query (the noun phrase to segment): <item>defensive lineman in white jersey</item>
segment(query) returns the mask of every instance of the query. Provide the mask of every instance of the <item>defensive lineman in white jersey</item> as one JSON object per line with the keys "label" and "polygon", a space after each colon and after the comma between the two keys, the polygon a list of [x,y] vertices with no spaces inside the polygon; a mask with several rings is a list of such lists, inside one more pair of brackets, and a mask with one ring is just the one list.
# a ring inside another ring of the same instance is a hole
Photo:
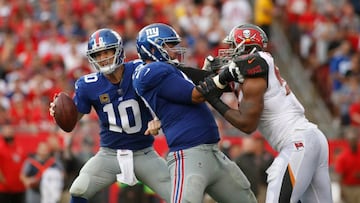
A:
{"label": "defensive lineman in white jersey", "polygon": [[[269,65],[268,74],[268,86],[266,91],[264,94],[264,106],[258,125],[259,130],[275,150],[279,151],[288,144],[297,140],[297,138],[294,131],[302,129],[314,128],[318,127],[306,119],[304,108],[290,89],[285,80],[280,75],[278,68],[274,65],[274,61],[271,55],[267,52],[257,52]],[[242,94],[240,94],[239,100],[241,103]]]}
{"label": "defensive lineman in white jersey", "polygon": [[[215,77],[209,77],[197,87],[211,105],[224,116],[224,118],[237,128],[246,133],[251,133],[258,129],[271,145],[279,153],[267,171],[268,177],[268,183],[266,203],[332,203],[331,187],[328,163],[328,144],[325,135],[319,130],[317,126],[306,119],[303,107],[280,74],[279,70],[274,63],[274,59],[268,52],[264,52],[268,41],[266,34],[257,26],[250,24],[235,26],[225,40],[232,47],[226,51],[231,54],[232,59],[228,66]],[[239,103],[239,109],[232,109],[219,98],[217,92],[229,83],[234,81],[240,84]]]}

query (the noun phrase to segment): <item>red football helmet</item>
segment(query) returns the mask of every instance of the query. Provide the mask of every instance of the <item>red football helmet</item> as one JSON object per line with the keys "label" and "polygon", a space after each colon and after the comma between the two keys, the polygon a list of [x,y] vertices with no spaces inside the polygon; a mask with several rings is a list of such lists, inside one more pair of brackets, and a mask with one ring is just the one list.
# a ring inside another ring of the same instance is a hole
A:
{"label": "red football helmet", "polygon": [[253,24],[245,24],[234,27],[229,34],[223,41],[223,42],[230,45],[230,49],[225,49],[219,50],[219,56],[232,56],[237,55],[248,54],[252,53],[256,51],[261,51],[267,48],[268,39],[265,32],[259,27]]}

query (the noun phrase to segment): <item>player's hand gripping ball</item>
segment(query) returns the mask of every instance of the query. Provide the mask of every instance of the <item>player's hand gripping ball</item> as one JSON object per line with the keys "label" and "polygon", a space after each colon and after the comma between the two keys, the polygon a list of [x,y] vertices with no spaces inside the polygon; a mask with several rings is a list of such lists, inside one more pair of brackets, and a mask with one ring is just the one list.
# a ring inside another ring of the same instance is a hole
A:
{"label": "player's hand gripping ball", "polygon": [[78,112],[75,104],[72,99],[68,94],[64,92],[60,92],[56,97],[54,101],[55,107],[54,105],[53,111],[54,109],[54,117],[57,124],[60,128],[66,132],[71,132],[74,128],[77,122],[77,118]]}

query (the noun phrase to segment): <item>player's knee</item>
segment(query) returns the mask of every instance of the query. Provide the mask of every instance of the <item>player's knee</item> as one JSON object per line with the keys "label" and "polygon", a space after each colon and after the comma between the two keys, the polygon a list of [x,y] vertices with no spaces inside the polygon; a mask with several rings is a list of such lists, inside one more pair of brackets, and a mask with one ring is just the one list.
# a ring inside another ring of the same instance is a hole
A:
{"label": "player's knee", "polygon": [[69,191],[72,196],[81,197],[88,199],[89,197],[88,190],[90,183],[90,177],[86,174],[80,174],[75,180],[72,184]]}

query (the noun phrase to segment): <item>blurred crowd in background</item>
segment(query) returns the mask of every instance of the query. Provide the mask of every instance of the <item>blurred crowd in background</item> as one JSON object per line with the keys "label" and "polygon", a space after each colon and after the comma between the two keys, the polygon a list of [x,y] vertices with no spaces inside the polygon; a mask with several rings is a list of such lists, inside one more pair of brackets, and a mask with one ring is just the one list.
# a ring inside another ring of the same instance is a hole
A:
{"label": "blurred crowd in background", "polygon": [[[174,27],[182,38],[182,46],[187,47],[186,64],[195,67],[202,67],[204,58],[209,55],[216,56],[219,49],[224,46],[221,42],[234,26],[244,23],[254,23],[263,28],[271,40],[271,26],[274,21],[279,22],[289,41],[294,52],[301,60],[304,67],[304,74],[308,75],[333,116],[334,124],[345,129],[339,136],[338,147],[332,147],[330,152],[341,158],[341,167],[337,165],[337,156],[330,161],[336,180],[343,186],[349,186],[360,194],[360,152],[354,151],[347,142],[358,144],[360,120],[360,1],[356,0],[126,0],[0,0],[0,132],[5,141],[0,140],[0,192],[6,192],[8,188],[4,182],[4,167],[10,166],[2,156],[11,156],[5,153],[6,135],[21,140],[24,157],[17,162],[11,172],[22,172],[22,164],[30,153],[36,153],[39,142],[48,144],[50,156],[59,156],[65,172],[76,173],[84,160],[98,149],[98,128],[96,114],[91,114],[81,121],[73,132],[65,133],[57,127],[48,111],[49,105],[55,94],[62,91],[72,94],[74,90],[74,83],[80,76],[95,71],[90,68],[85,54],[89,35],[98,29],[106,27],[118,31],[123,39],[127,61],[137,58],[136,47],[136,37],[139,30],[146,25],[156,22],[166,23]],[[241,133],[219,118],[219,126],[224,139],[222,147],[233,160],[242,160],[245,153],[256,154],[259,148],[266,149],[266,143],[252,148],[243,146],[255,146],[244,140]],[[270,152],[262,163],[266,163],[277,155],[269,149],[258,154]],[[13,184],[25,184],[14,188],[20,191],[30,187],[21,180]],[[236,98],[231,95],[224,95],[231,101],[236,105]],[[72,175],[68,175],[65,187],[70,184]],[[253,141],[262,140],[258,135],[253,135]],[[341,202],[343,191],[340,186],[340,197],[335,197]],[[348,150],[352,156],[341,156]],[[257,178],[264,187],[264,178]],[[105,202],[112,202],[105,194]],[[356,167],[347,167],[348,162]],[[270,48],[281,46],[271,44]],[[343,177],[353,173],[353,177]],[[226,141],[225,136],[233,137]],[[259,195],[263,189],[259,186]],[[343,202],[352,203],[350,199]],[[79,163],[75,166],[71,161]]]}

